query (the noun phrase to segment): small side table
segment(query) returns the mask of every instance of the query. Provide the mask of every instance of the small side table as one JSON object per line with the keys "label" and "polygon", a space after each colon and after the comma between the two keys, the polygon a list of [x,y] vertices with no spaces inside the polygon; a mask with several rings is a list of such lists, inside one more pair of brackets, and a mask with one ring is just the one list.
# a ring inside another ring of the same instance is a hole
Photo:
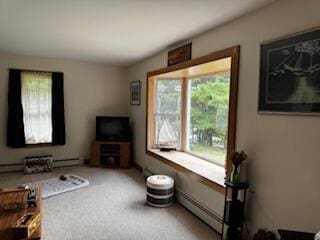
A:
{"label": "small side table", "polygon": [[[235,184],[230,181],[226,181],[225,184],[226,188],[225,189],[225,199],[224,212],[222,226],[222,230],[221,239],[224,240],[224,224],[228,225],[227,236],[227,240],[241,240],[243,233],[244,213],[246,197],[246,191],[249,187],[249,184],[245,182],[242,182],[238,184]],[[228,190],[231,189],[231,199],[228,198]],[[243,191],[242,199],[239,195],[239,191]]]}

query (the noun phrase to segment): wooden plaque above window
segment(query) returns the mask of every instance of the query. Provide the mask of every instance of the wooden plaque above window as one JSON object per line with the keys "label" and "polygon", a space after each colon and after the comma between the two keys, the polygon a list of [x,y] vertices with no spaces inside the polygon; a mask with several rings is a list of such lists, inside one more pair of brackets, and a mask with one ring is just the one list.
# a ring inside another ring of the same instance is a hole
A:
{"label": "wooden plaque above window", "polygon": [[187,61],[191,59],[191,51],[192,43],[190,43],[175,49],[168,52],[168,66],[174,65],[179,63]]}

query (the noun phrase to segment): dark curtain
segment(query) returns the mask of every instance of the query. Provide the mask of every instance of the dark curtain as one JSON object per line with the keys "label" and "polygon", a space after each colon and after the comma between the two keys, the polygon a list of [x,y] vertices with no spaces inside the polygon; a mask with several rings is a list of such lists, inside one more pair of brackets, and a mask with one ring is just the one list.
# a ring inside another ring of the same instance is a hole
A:
{"label": "dark curtain", "polygon": [[7,146],[16,148],[25,146],[25,136],[24,131],[23,114],[23,110],[21,98],[21,71],[14,69],[9,69],[9,74],[8,109],[7,132]]}
{"label": "dark curtain", "polygon": [[64,100],[63,79],[63,73],[59,72],[53,72],[52,75],[52,131],[52,144],[55,145],[64,145],[65,143],[65,125],[64,104]]}

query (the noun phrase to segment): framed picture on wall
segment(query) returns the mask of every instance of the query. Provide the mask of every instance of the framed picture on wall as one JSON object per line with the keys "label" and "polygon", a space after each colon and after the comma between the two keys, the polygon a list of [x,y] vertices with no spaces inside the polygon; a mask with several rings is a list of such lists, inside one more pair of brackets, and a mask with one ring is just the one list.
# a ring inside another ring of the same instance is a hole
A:
{"label": "framed picture on wall", "polygon": [[133,105],[140,105],[141,101],[140,98],[141,100],[141,90],[140,81],[135,81],[130,83],[130,104]]}
{"label": "framed picture on wall", "polygon": [[261,44],[259,100],[258,111],[262,113],[295,114],[315,115],[320,113],[320,28],[313,30],[288,36],[281,39]]}

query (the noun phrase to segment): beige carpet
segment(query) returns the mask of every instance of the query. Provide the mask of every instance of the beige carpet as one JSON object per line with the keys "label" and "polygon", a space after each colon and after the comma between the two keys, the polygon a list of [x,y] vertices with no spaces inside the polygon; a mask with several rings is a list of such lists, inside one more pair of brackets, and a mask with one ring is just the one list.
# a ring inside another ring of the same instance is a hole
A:
{"label": "beige carpet", "polygon": [[75,167],[55,169],[53,172],[33,175],[25,175],[21,173],[10,173],[0,174],[0,187],[7,186],[13,186],[27,182],[37,181],[58,176],[63,173],[73,173],[90,180],[90,185],[84,188],[43,200],[43,240],[50,240],[165,240],[216,240],[220,239],[218,234],[205,224],[177,203],[168,208],[163,209],[153,208],[145,205],[145,193],[144,180],[140,173],[134,169],[124,170],[104,169],[84,167]]}

